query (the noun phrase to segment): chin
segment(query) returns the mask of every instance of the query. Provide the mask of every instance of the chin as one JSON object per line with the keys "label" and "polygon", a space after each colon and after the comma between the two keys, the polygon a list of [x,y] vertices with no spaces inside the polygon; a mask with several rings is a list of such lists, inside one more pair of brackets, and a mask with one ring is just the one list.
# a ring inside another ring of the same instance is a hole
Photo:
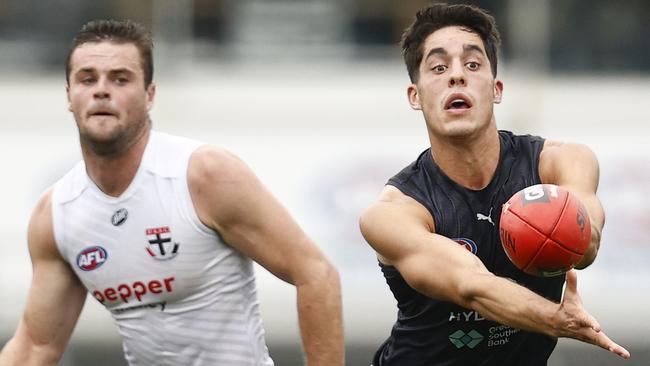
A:
{"label": "chin", "polygon": [[114,155],[122,152],[134,143],[147,127],[149,122],[148,117],[141,122],[137,122],[120,124],[119,121],[106,120],[98,121],[100,123],[89,123],[83,126],[79,124],[79,132],[81,143],[89,148],[99,155]]}
{"label": "chin", "polygon": [[478,130],[478,126],[474,123],[467,121],[456,121],[450,122],[444,126],[443,135],[447,137],[456,138],[460,138],[464,137],[471,136]]}
{"label": "chin", "polygon": [[114,141],[119,139],[122,134],[120,130],[117,126],[109,126],[103,125],[101,126],[90,126],[87,128],[80,129],[80,136],[85,139],[94,141],[99,142],[109,142]]}
{"label": "chin", "polygon": [[79,136],[82,144],[87,146],[100,155],[109,155],[114,153],[119,149],[120,141],[123,140],[123,132],[114,126],[111,128],[106,128],[109,126],[88,126],[85,128],[79,128]]}

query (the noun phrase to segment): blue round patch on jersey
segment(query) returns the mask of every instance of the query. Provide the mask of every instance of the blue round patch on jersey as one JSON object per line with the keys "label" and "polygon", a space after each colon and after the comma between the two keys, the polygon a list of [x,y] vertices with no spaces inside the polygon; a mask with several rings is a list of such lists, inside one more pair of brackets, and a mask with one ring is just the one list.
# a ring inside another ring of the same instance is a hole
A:
{"label": "blue round patch on jersey", "polygon": [[476,244],[473,240],[466,238],[453,238],[452,240],[456,241],[459,244],[472,253],[476,255],[478,249]]}

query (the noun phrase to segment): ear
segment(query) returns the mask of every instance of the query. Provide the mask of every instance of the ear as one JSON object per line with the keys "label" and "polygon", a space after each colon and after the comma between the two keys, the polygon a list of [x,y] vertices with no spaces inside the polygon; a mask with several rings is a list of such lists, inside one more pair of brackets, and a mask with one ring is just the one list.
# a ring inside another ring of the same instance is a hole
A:
{"label": "ear", "polygon": [[67,106],[68,111],[72,112],[72,106],[70,94],[70,88],[69,84],[66,84],[65,89],[66,90]]}
{"label": "ear", "polygon": [[495,104],[499,104],[502,100],[503,88],[503,82],[500,80],[496,79],[495,81],[494,90],[494,102]]}
{"label": "ear", "polygon": [[146,92],[146,99],[147,97],[146,103],[147,111],[150,111],[153,106],[154,100],[155,98],[156,86],[153,82],[147,87]]}
{"label": "ear", "polygon": [[421,104],[419,98],[419,93],[415,84],[410,84],[407,88],[407,95],[409,103],[412,109],[416,110],[420,110],[422,109]]}

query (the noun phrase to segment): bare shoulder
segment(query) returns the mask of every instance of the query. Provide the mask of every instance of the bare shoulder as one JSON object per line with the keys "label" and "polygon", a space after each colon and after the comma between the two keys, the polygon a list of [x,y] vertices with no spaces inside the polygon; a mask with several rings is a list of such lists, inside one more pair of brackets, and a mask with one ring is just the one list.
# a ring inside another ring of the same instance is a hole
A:
{"label": "bare shoulder", "polygon": [[242,190],[249,189],[251,185],[257,184],[257,179],[251,169],[236,155],[225,149],[213,146],[206,145],[198,149],[191,155],[188,170],[188,184],[193,196],[204,196],[209,193],[213,199],[227,198],[228,194],[232,194]]}
{"label": "bare shoulder", "polygon": [[387,185],[383,190],[377,200],[362,213],[359,222],[361,232],[366,240],[378,254],[380,261],[386,264],[390,264],[405,254],[404,250],[408,247],[396,244],[402,240],[395,240],[402,236],[403,232],[408,230],[435,233],[434,220],[426,208],[414,199],[406,195],[395,187]]}
{"label": "bare shoulder", "polygon": [[373,219],[385,216],[400,215],[404,214],[427,224],[431,231],[434,232],[433,218],[424,206],[411,197],[406,195],[397,188],[388,184],[382,191],[376,201],[363,212],[360,222],[362,229],[369,224],[371,224]]}
{"label": "bare shoulder", "polygon": [[579,171],[590,175],[594,174],[598,175],[598,161],[596,156],[592,149],[585,145],[578,143],[554,141],[546,140],[540,156],[540,163],[539,172],[543,182],[548,183],[559,184],[565,180],[567,175],[574,174]]}
{"label": "bare shoulder", "polygon": [[572,142],[565,142],[553,140],[546,140],[541,153],[542,157],[546,156],[553,158],[561,158],[561,156],[565,156],[574,157],[575,155],[595,158],[595,154],[591,148],[584,144]]}
{"label": "bare shoulder", "polygon": [[204,146],[196,150],[191,156],[188,169],[188,185],[194,206],[201,221],[209,227],[220,232],[226,224],[246,217],[246,209],[255,204],[255,200],[265,189],[250,168],[237,156],[225,149],[212,146]]}
{"label": "bare shoulder", "polygon": [[200,183],[208,180],[212,183],[222,181],[227,182],[237,178],[241,178],[241,174],[251,171],[247,165],[237,156],[231,152],[225,149],[209,145],[205,145],[193,152],[190,158],[190,163],[188,169],[188,179],[196,183]]}
{"label": "bare shoulder", "polygon": [[33,259],[46,258],[53,258],[60,257],[55,243],[52,219],[52,198],[53,188],[49,188],[41,197],[34,208],[28,227],[28,243],[30,254]]}

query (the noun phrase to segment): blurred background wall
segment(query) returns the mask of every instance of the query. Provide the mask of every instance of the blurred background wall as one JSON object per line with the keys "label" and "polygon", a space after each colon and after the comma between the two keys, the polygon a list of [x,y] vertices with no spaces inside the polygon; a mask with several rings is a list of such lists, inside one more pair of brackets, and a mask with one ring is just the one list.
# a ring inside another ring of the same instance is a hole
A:
{"label": "blurred background wall", "polygon": [[[425,1],[355,0],[120,0],[106,1],[58,0],[0,0],[0,185],[2,253],[0,257],[0,346],[13,334],[23,308],[31,278],[31,267],[25,241],[27,221],[38,196],[80,158],[76,129],[65,100],[64,60],[72,37],[82,24],[93,18],[129,18],[146,24],[154,33],[157,94],[153,115],[155,129],[199,139],[230,149],[245,159],[339,267],[343,283],[345,320],[349,365],[368,365],[375,349],[388,335],[396,314],[395,302],[382,277],[373,254],[356,228],[359,213],[373,201],[387,179],[414,159],[428,144],[422,116],[408,107],[405,91],[409,81],[397,46],[401,33]],[[650,123],[650,2],[639,0],[498,0],[472,2],[493,12],[504,38],[498,72],[505,85],[504,102],[495,108],[500,128],[589,144],[601,161],[600,195],[608,216],[597,263],[579,274],[579,286],[585,303],[611,337],[630,348],[634,357],[627,365],[650,364],[650,243]],[[278,365],[301,365],[294,290],[260,269],[258,284],[269,348]],[[91,299],[86,305],[61,365],[124,365],[119,339],[109,314]],[[562,339],[549,365],[614,365],[621,362],[603,350]]]}

